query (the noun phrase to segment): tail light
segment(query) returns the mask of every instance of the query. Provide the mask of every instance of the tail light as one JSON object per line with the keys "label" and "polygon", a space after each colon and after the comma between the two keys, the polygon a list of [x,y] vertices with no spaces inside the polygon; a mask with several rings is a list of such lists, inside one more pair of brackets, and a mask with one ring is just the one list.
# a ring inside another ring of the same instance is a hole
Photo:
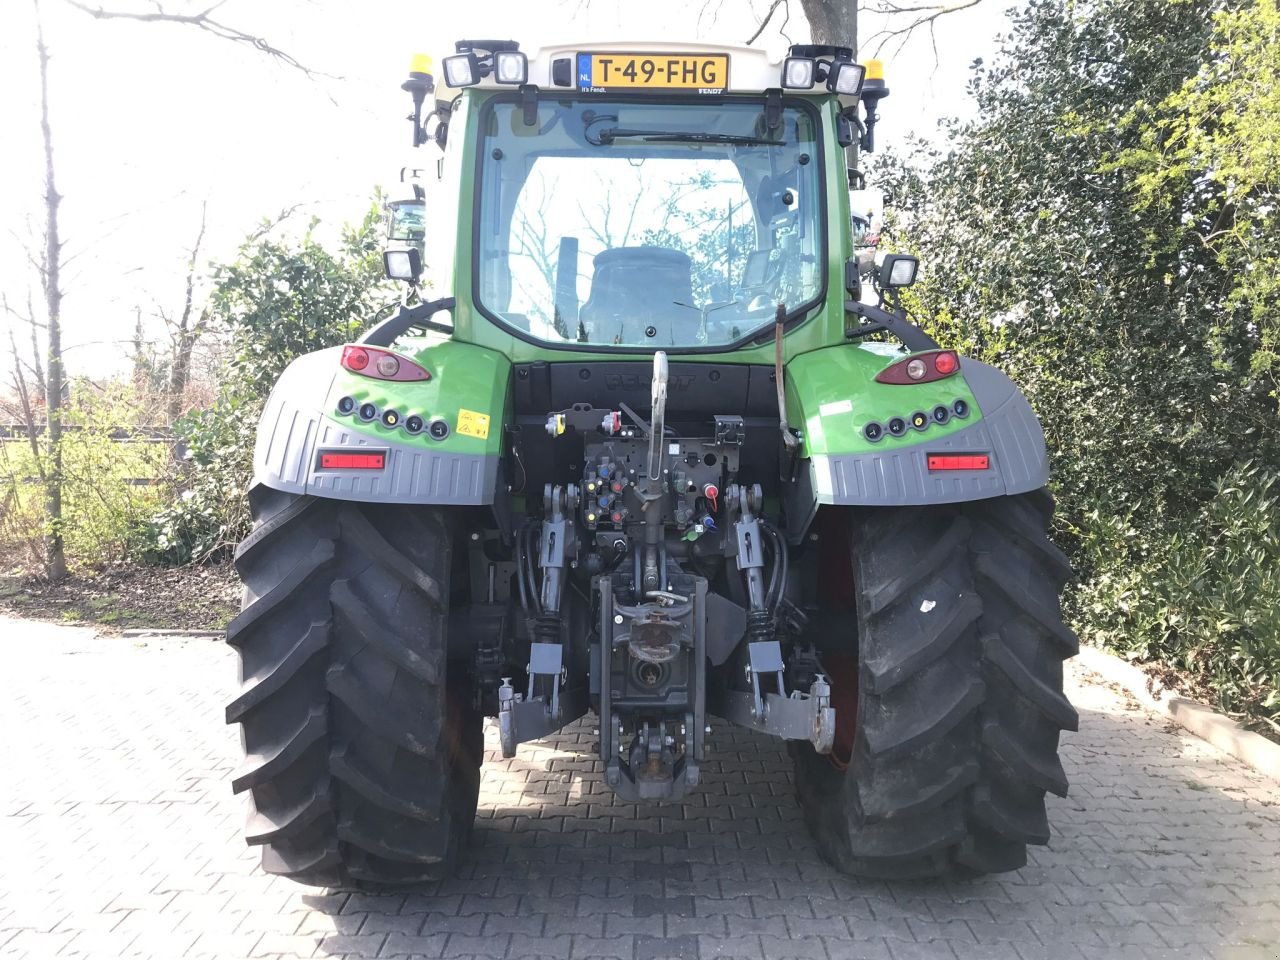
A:
{"label": "tail light", "polygon": [[899,385],[932,382],[954,375],[959,369],[959,357],[955,351],[943,350],[934,352],[920,353],[886,367],[875,378],[876,382]]}
{"label": "tail light", "polygon": [[379,348],[355,344],[344,346],[341,358],[341,366],[351,372],[377,379],[391,381],[426,381],[431,379],[431,373],[414,361]]}

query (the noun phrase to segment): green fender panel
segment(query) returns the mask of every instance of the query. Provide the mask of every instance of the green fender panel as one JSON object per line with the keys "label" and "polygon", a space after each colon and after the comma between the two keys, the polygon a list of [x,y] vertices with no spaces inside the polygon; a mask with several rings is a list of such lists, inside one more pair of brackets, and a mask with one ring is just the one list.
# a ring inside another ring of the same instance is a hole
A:
{"label": "green fender panel", "polygon": [[[393,352],[417,361],[431,373],[429,381],[386,381],[349,372],[340,366],[341,347],[302,356],[289,365],[272,391],[260,421],[254,455],[254,479],[276,489],[319,496],[373,502],[464,505],[493,503],[498,479],[504,425],[508,418],[510,361],[496,351],[444,338],[399,341]],[[377,464],[380,453],[382,467],[354,467],[344,454],[375,454],[374,460],[355,461]],[[420,417],[428,427],[414,434],[408,428],[412,416]],[[385,426],[381,416],[390,409],[397,414],[394,426]],[[340,412],[340,400],[349,397],[353,403],[350,413]],[[360,412],[371,404],[374,418],[366,421]]]}

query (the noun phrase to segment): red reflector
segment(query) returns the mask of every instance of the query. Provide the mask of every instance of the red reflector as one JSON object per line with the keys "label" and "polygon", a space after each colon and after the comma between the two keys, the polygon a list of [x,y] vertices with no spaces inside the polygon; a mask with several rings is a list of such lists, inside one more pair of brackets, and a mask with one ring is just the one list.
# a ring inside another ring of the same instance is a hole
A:
{"label": "red reflector", "polygon": [[927,466],[930,471],[941,470],[989,470],[989,455],[951,455],[929,454],[927,458]]}
{"label": "red reflector", "polygon": [[938,353],[934,357],[934,362],[935,368],[939,374],[948,375],[954,372],[958,363],[956,354],[946,351]]}
{"label": "red reflector", "polygon": [[321,469],[367,469],[382,470],[385,466],[385,453],[321,453]]}

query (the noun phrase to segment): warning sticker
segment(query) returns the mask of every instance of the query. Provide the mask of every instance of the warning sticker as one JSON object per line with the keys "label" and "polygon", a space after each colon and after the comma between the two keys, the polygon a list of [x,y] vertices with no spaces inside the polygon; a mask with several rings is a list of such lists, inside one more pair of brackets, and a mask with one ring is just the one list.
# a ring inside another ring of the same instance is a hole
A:
{"label": "warning sticker", "polygon": [[456,431],[459,435],[468,436],[480,439],[487,439],[489,432],[490,419],[489,415],[461,408],[458,413]]}

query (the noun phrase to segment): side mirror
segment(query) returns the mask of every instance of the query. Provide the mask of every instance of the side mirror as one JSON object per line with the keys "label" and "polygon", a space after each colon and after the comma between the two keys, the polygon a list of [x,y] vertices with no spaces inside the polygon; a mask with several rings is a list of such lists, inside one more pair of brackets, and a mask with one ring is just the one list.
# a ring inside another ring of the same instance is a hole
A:
{"label": "side mirror", "polygon": [[426,204],[424,199],[415,198],[411,199],[389,201],[387,205],[388,217],[388,238],[393,241],[420,244],[424,242],[426,229]]}
{"label": "side mirror", "polygon": [[853,248],[874,247],[878,241],[882,222],[885,200],[882,192],[876,188],[863,187],[849,191]]}
{"label": "side mirror", "polygon": [[880,268],[878,280],[881,289],[893,289],[906,287],[912,285],[917,278],[919,263],[916,257],[905,254],[886,254]]}
{"label": "side mirror", "polygon": [[414,248],[387,250],[383,252],[384,272],[388,279],[405,281],[415,285],[422,275],[422,257],[420,251]]}

